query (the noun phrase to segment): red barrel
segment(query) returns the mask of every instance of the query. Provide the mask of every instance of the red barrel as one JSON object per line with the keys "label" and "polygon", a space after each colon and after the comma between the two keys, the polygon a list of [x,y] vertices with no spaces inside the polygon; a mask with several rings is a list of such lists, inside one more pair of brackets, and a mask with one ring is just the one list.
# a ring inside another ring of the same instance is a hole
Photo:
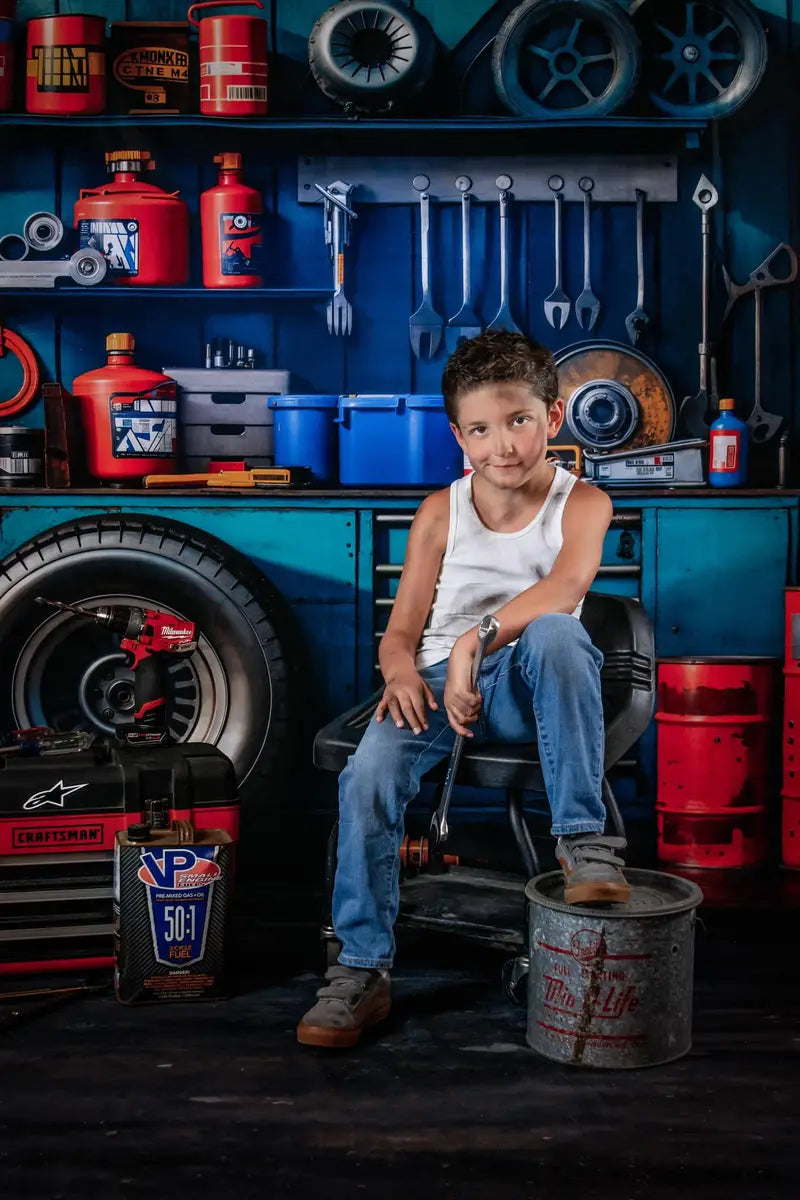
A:
{"label": "red barrel", "polygon": [[0,111],[6,111],[12,108],[13,104],[14,33],[14,24],[12,19],[3,15],[2,7],[0,7]]}
{"label": "red barrel", "polygon": [[776,660],[744,657],[732,659],[688,659],[662,660],[658,668],[658,744],[657,767],[658,850],[660,861],[691,866],[746,866],[762,861],[768,850],[767,806],[770,789],[770,755],[777,674]]}
{"label": "red barrel", "polygon": [[178,470],[177,441],[177,405],[175,380],[158,372],[137,367],[134,363],[134,337],[128,333],[114,333],[106,338],[107,365],[77,377],[73,382],[71,392],[80,405],[81,420],[86,441],[87,463],[90,474],[101,482],[123,484],[151,473],[170,473]]}
{"label": "red barrel", "polygon": [[800,869],[800,798],[788,796],[784,793],[782,799],[782,861],[785,866],[794,869]]}
{"label": "red barrel", "polygon": [[125,150],[106,153],[105,160],[113,181],[96,188],[82,189],[74,208],[74,222],[81,248],[91,247],[100,251],[107,258],[109,273],[115,282],[130,285],[181,285],[187,282],[189,274],[189,223],[188,208],[177,192],[167,193],[157,186],[142,182],[138,175],[155,167],[148,151]]}
{"label": "red barrel", "polygon": [[[264,19],[242,14],[196,18],[192,15],[198,10],[235,4],[241,8],[240,0],[205,0],[190,7],[187,14],[190,22],[199,28],[200,114],[232,117],[265,115],[268,110],[267,78],[268,72],[267,47],[267,25]],[[247,4],[263,9],[262,0],[244,0]]]}
{"label": "red barrel", "polygon": [[100,16],[73,14],[30,19],[27,30],[26,108],[29,113],[63,116],[103,113],[106,101],[105,56],[104,52],[105,18]]}

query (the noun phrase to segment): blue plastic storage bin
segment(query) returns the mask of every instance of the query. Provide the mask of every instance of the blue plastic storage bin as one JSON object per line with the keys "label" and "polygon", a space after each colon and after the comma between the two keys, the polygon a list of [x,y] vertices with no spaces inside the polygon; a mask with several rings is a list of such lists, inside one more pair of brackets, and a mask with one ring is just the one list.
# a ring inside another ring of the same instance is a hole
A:
{"label": "blue plastic storage bin", "polygon": [[312,394],[285,394],[268,398],[268,407],[274,410],[274,448],[275,464],[282,466],[304,466],[310,468],[314,482],[328,483],[336,480],[336,424],[339,399],[338,395]]}
{"label": "blue plastic storage bin", "polygon": [[463,474],[463,455],[451,431],[441,395],[375,395],[358,394],[339,397],[339,478],[343,485],[374,486],[435,486],[448,484]]}

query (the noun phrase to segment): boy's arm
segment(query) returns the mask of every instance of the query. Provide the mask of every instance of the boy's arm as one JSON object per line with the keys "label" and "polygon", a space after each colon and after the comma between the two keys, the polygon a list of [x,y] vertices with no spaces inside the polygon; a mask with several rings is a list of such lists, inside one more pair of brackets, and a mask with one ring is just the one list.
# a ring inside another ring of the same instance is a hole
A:
{"label": "boy's arm", "polygon": [[[611,499],[595,486],[578,480],[567,500],[562,519],[562,547],[549,574],[494,612],[499,624],[499,630],[488,652],[492,653],[518,638],[531,621],[547,613],[572,613],[593,582],[601,562],[604,537],[609,527],[613,509]],[[471,660],[477,646],[477,627],[460,636],[452,652]]]}
{"label": "boy's arm", "polygon": [[402,671],[415,671],[415,653],[431,608],[442,559],[446,548],[449,525],[449,489],[429,495],[421,504],[411,525],[402,572],[388,624],[379,646],[379,663],[384,680],[387,684]]}

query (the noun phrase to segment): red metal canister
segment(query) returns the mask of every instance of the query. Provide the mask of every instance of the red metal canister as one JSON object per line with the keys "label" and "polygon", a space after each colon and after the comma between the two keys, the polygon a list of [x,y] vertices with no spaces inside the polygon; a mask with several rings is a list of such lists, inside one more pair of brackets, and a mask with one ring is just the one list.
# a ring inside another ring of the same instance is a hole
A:
{"label": "red metal canister", "polygon": [[98,250],[107,258],[110,272],[117,282],[133,285],[182,285],[189,279],[189,223],[188,208],[177,192],[168,193],[139,179],[140,174],[155,167],[148,151],[122,150],[106,153],[105,160],[113,181],[98,188],[82,189],[74,208],[74,221],[81,248],[89,246]]}
{"label": "red metal canister", "polygon": [[133,334],[113,333],[106,338],[107,364],[74,379],[71,390],[79,405],[86,442],[87,464],[90,474],[99,481],[120,484],[153,473],[169,473],[177,470],[179,465],[176,446],[177,405],[175,381],[162,373],[135,366],[133,354],[135,344]]}
{"label": "red metal canister", "polygon": [[[240,0],[204,0],[191,6],[188,11],[188,20],[199,28],[200,114],[232,117],[265,115],[268,110],[267,79],[268,70],[267,49],[267,25],[265,19],[241,14],[196,18],[192,15],[198,10],[235,4],[241,8]],[[263,9],[262,0],[244,0],[244,3]]]}
{"label": "red metal canister", "polygon": [[262,244],[262,223],[263,201],[261,193],[242,181],[242,156],[237,153],[223,153],[215,156],[213,161],[220,166],[217,185],[201,193],[200,204],[202,239],[203,282],[205,287],[260,287],[263,281],[259,269]]}
{"label": "red metal canister", "polygon": [[97,15],[71,14],[36,18],[29,20],[27,31],[26,110],[30,113],[64,116],[103,113],[106,100],[105,57],[104,51],[105,18]]}
{"label": "red metal canister", "polygon": [[14,24],[12,19],[4,17],[0,8],[0,111],[6,111],[12,108],[13,102],[14,34]]}

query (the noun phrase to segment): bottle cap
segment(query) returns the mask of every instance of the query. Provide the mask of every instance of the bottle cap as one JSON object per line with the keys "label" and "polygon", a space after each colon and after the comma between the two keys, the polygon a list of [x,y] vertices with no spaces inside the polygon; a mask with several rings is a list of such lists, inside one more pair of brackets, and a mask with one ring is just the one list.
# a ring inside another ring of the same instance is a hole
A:
{"label": "bottle cap", "polygon": [[719,400],[719,407],[720,411],[735,411],[735,400],[731,398],[725,398]]}
{"label": "bottle cap", "polygon": [[149,825],[145,824],[133,824],[127,827],[127,837],[129,843],[140,843],[149,840],[151,831]]}
{"label": "bottle cap", "polygon": [[226,152],[214,156],[213,162],[221,165],[221,171],[242,170],[242,156],[240,153]]}
{"label": "bottle cap", "polygon": [[134,335],[127,333],[112,333],[107,336],[106,341],[106,349],[108,353],[114,351],[121,352],[132,353],[135,346],[135,340]]}

